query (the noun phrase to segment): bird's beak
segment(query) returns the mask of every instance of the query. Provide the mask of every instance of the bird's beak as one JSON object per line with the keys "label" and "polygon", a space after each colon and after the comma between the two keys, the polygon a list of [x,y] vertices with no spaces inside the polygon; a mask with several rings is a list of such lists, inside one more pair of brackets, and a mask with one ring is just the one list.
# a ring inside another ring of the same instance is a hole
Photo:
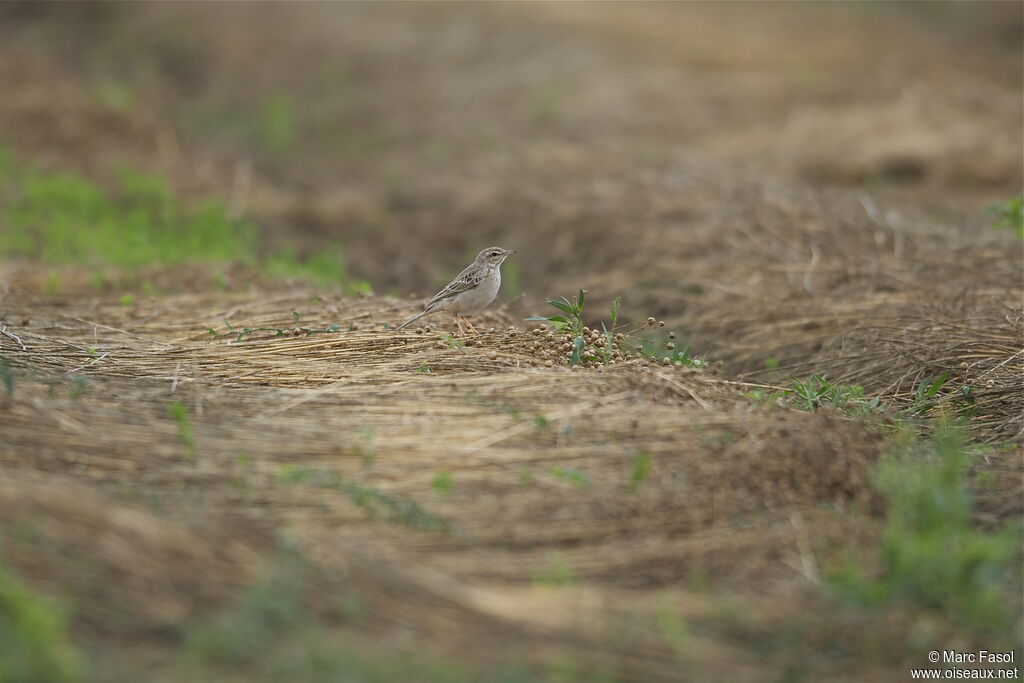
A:
{"label": "bird's beak", "polygon": [[511,250],[506,250],[506,255],[509,255],[517,253],[517,250],[513,250],[515,249]]}

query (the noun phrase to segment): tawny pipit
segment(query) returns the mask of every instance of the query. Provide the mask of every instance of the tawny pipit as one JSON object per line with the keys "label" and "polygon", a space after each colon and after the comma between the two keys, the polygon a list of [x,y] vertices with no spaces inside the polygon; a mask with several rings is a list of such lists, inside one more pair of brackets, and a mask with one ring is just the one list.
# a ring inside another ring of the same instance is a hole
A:
{"label": "tawny pipit", "polygon": [[409,319],[395,329],[400,329],[425,316],[436,312],[445,311],[451,312],[455,318],[461,336],[465,334],[462,324],[463,320],[474,334],[479,334],[465,316],[479,312],[493,301],[499,290],[501,281],[500,268],[505,259],[516,251],[497,247],[490,247],[481,251],[473,263],[459,274],[453,281],[435,295],[425,304],[423,312]]}

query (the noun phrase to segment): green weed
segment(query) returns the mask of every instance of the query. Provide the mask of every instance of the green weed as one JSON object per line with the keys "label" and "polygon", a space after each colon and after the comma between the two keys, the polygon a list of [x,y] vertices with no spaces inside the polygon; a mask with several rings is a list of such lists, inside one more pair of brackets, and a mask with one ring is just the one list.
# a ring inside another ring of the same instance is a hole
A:
{"label": "green weed", "polygon": [[437,473],[433,478],[431,485],[434,491],[441,495],[447,496],[451,493],[453,482],[453,476],[451,472],[447,470],[444,470]]}
{"label": "green weed", "polygon": [[991,226],[995,229],[1005,229],[1012,230],[1018,238],[1024,239],[1024,194],[1001,204],[991,206],[986,209],[987,212],[996,216],[998,220]]}
{"label": "green weed", "polygon": [[294,144],[297,132],[296,116],[292,99],[284,94],[275,94],[263,102],[260,109],[257,129],[259,140],[266,151],[272,154],[281,154],[287,152]]}
{"label": "green weed", "polygon": [[589,488],[590,484],[589,479],[584,472],[574,468],[555,466],[549,470],[551,474],[561,479],[570,483],[577,488]]}
{"label": "green weed", "polygon": [[[609,365],[620,360],[627,360],[633,352],[628,349],[632,346],[638,356],[645,356],[666,365],[684,366],[702,368],[706,365],[706,361],[693,355],[691,347],[677,348],[674,332],[668,332],[668,340],[652,341],[641,330],[653,327],[664,327],[664,323],[649,317],[645,323],[636,323],[619,326],[619,309],[622,297],[617,297],[609,308],[610,326],[601,321],[600,330],[587,327],[584,323],[585,290],[580,289],[574,299],[548,300],[547,304],[559,310],[557,315],[529,317],[525,321],[536,321],[551,325],[556,333],[561,333],[563,338],[556,340],[556,352],[568,351],[568,364],[573,367],[581,365],[590,368]],[[571,341],[567,349],[564,344]]]}
{"label": "green weed", "polygon": [[454,337],[451,333],[445,332],[438,333],[438,339],[444,342],[449,348],[456,349],[460,349],[464,348],[466,344],[464,340]]}
{"label": "green weed", "polygon": [[[350,642],[329,626],[311,607],[312,599],[324,603],[322,596],[312,596],[308,588],[313,568],[293,551],[284,551],[276,560],[271,569],[261,581],[244,592],[236,604],[213,617],[190,625],[186,631],[181,673],[191,680],[221,680],[241,678],[256,681],[291,681],[309,683],[332,683],[342,681],[366,683],[389,683],[393,681],[421,681],[425,683],[469,683],[473,681],[516,682],[536,679],[501,667],[491,675],[471,671],[456,663],[411,652],[383,656],[371,653],[357,642]],[[347,591],[333,600],[337,615],[343,620],[356,620],[365,616],[368,606],[359,596]]]}
{"label": "green weed", "polygon": [[[589,363],[598,361],[608,364],[618,346],[613,333],[602,323],[603,339],[596,343],[593,336],[597,334],[596,330],[592,332],[584,325],[583,316],[585,301],[585,290],[580,289],[574,299],[548,300],[548,304],[556,309],[561,313],[551,316],[537,316],[524,319],[528,321],[542,321],[553,326],[557,332],[569,334],[572,339],[568,365],[575,367],[585,362]],[[613,330],[618,322],[618,309],[621,302],[621,297],[614,299],[610,311]],[[593,349],[587,351],[588,337]]]}
{"label": "green weed", "polygon": [[262,652],[273,645],[284,635],[309,625],[310,617],[303,603],[301,592],[306,569],[300,558],[292,553],[283,553],[276,561],[268,576],[244,593],[238,604],[207,623],[196,626],[188,633],[185,645],[186,657],[190,660],[207,662],[229,666],[246,665],[259,658]]}
{"label": "green weed", "polygon": [[176,423],[178,428],[179,438],[184,446],[187,459],[194,462],[197,458],[197,451],[194,439],[194,433],[188,415],[187,409],[182,401],[178,400],[173,400],[169,407],[169,414]]}
{"label": "green weed", "polygon": [[77,376],[71,376],[70,379],[71,383],[71,387],[68,394],[69,398],[75,400],[81,397],[87,391],[88,381],[85,377]]}
{"label": "green weed", "polygon": [[972,526],[972,501],[967,478],[973,455],[968,447],[963,429],[950,423],[938,423],[929,441],[907,439],[880,465],[875,483],[889,502],[879,553],[881,572],[871,575],[859,562],[849,562],[845,568],[830,579],[831,586],[843,597],[871,605],[902,601],[956,615],[976,631],[1008,634],[1020,613],[1013,585],[1019,577],[1020,525],[1014,523],[992,534],[981,531]]}
{"label": "green weed", "polygon": [[843,385],[828,381],[823,375],[815,374],[803,379],[790,377],[790,388],[760,389],[745,392],[744,396],[762,405],[785,405],[798,410],[813,412],[826,405],[851,415],[865,417],[882,411],[886,408],[879,397],[868,398],[860,385]]}
{"label": "green weed", "polygon": [[346,480],[336,473],[325,470],[285,466],[278,472],[276,479],[279,484],[301,484],[323,489],[333,490],[346,494],[352,503],[364,510],[370,518],[382,515],[389,522],[402,524],[414,529],[431,532],[448,533],[452,530],[448,523],[425,510],[415,501],[390,495],[372,487]]}
{"label": "green weed", "polygon": [[686,655],[690,638],[689,628],[683,617],[678,606],[670,602],[658,609],[656,618],[658,631],[663,641],[675,652],[680,655]]}
{"label": "green weed", "polygon": [[881,405],[879,398],[867,398],[862,387],[858,385],[841,385],[830,382],[821,375],[815,374],[805,379],[791,378],[791,390],[784,390],[784,397],[791,406],[798,409],[813,412],[825,405],[830,405],[835,408],[854,415],[868,415],[880,409]]}
{"label": "green weed", "polygon": [[944,371],[940,375],[927,377],[920,382],[915,390],[913,403],[909,410],[911,414],[918,415],[922,414],[930,407],[931,399],[936,396],[946,383],[949,377],[949,373]]}
{"label": "green weed", "polygon": [[[176,197],[165,180],[158,175],[123,169],[112,191],[78,174],[43,171],[16,163],[11,155],[0,147],[0,169],[5,185],[0,195],[0,254],[33,259],[52,264],[85,264],[95,268],[94,285],[101,286],[107,281],[100,269],[108,265],[129,270],[143,266],[185,263],[240,263],[263,271],[274,277],[294,277],[312,280],[322,285],[340,283],[353,292],[369,291],[368,283],[348,279],[340,246],[320,249],[306,259],[299,259],[287,248],[265,259],[261,254],[259,231],[248,221],[232,218],[222,204],[212,200],[189,206]],[[52,273],[46,283],[46,293],[53,297],[60,288],[59,274]]]}
{"label": "green weed", "polygon": [[104,79],[95,86],[95,94],[100,103],[111,110],[120,113],[130,113],[135,107],[137,100],[135,92],[123,82],[112,79]]}
{"label": "green weed", "polygon": [[14,175],[14,185],[3,221],[8,229],[0,232],[0,249],[10,254],[35,258],[50,263],[83,263],[132,267],[157,263],[175,263],[192,260],[232,260],[254,256],[255,232],[251,225],[228,219],[224,210],[212,202],[193,209],[185,209],[172,196],[167,184],[160,177],[123,170],[117,192],[111,193],[83,177],[64,173],[47,173],[20,168]]}
{"label": "green weed", "polygon": [[543,321],[552,325],[556,330],[569,333],[577,338],[581,338],[583,334],[584,323],[582,319],[585,302],[585,291],[581,288],[575,298],[571,300],[564,297],[560,300],[548,300],[547,304],[562,312],[562,314],[548,317],[541,316],[526,318],[525,321]]}
{"label": "green weed", "polygon": [[630,491],[635,493],[649,474],[651,458],[649,454],[645,451],[640,451],[634,459],[631,470],[629,482],[629,487]]}
{"label": "green weed", "polygon": [[661,357],[666,358],[673,364],[691,367],[701,368],[705,366],[707,361],[702,357],[698,358],[692,354],[692,347],[689,345],[683,349],[675,348],[672,342],[668,342],[668,353]]}
{"label": "green weed", "polygon": [[82,674],[81,656],[68,640],[66,614],[52,602],[37,596],[0,564],[0,681],[7,683],[61,683],[79,680]]}

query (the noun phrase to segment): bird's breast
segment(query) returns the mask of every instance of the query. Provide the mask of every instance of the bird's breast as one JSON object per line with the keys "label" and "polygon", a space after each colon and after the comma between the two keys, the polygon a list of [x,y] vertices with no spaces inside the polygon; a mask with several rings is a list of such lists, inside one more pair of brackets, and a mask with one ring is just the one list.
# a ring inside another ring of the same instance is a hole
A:
{"label": "bird's breast", "polygon": [[460,294],[453,304],[452,310],[457,313],[464,314],[470,314],[478,312],[492,302],[499,291],[501,282],[500,271],[494,270],[474,289]]}

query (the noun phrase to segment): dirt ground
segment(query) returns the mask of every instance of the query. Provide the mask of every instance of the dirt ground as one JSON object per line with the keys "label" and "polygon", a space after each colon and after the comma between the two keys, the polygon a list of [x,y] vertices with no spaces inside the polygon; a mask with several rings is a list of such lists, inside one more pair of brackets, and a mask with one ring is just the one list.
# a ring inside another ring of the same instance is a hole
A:
{"label": "dirt ground", "polygon": [[[460,662],[481,679],[515,663],[533,680],[902,681],[930,648],[985,646],[948,615],[901,606],[879,611],[836,608],[822,577],[852,555],[874,562],[884,509],[871,475],[887,447],[878,426],[830,409],[809,413],[751,399],[751,392],[815,373],[862,387],[894,413],[910,404],[922,379],[945,372],[974,392],[973,438],[995,448],[980,466],[990,484],[976,493],[978,523],[994,526],[1021,519],[1024,252],[1012,232],[994,229],[985,208],[1016,196],[1024,183],[1023,10],[1019,3],[604,3],[292,3],[4,4],[0,13],[0,143],[41,169],[76,172],[108,184],[124,166],[163,173],[187,202],[216,197],[259,226],[267,252],[289,246],[302,256],[339,246],[351,277],[369,282],[374,292],[359,296],[235,268],[217,288],[202,266],[150,267],[142,277],[152,289],[89,285],[89,266],[0,261],[0,351],[18,374],[14,392],[0,393],[0,545],[4,562],[38,589],[74,605],[73,635],[91,653],[98,680],[197,680],[175,663],[187,625],[228,607],[278,560],[283,546],[298,548],[310,567],[303,591],[332,638],[387,657],[415,651]],[[633,359],[600,369],[571,369],[522,318],[585,288],[588,321],[607,320],[607,304],[621,296],[624,321],[654,317],[711,363],[701,370]],[[439,315],[430,332],[389,330],[490,243],[517,249],[479,343],[438,338],[451,325]],[[218,681],[256,678],[244,668],[217,673]],[[236,336],[226,327],[282,329]],[[58,293],[46,287],[51,271],[62,276]]]}

